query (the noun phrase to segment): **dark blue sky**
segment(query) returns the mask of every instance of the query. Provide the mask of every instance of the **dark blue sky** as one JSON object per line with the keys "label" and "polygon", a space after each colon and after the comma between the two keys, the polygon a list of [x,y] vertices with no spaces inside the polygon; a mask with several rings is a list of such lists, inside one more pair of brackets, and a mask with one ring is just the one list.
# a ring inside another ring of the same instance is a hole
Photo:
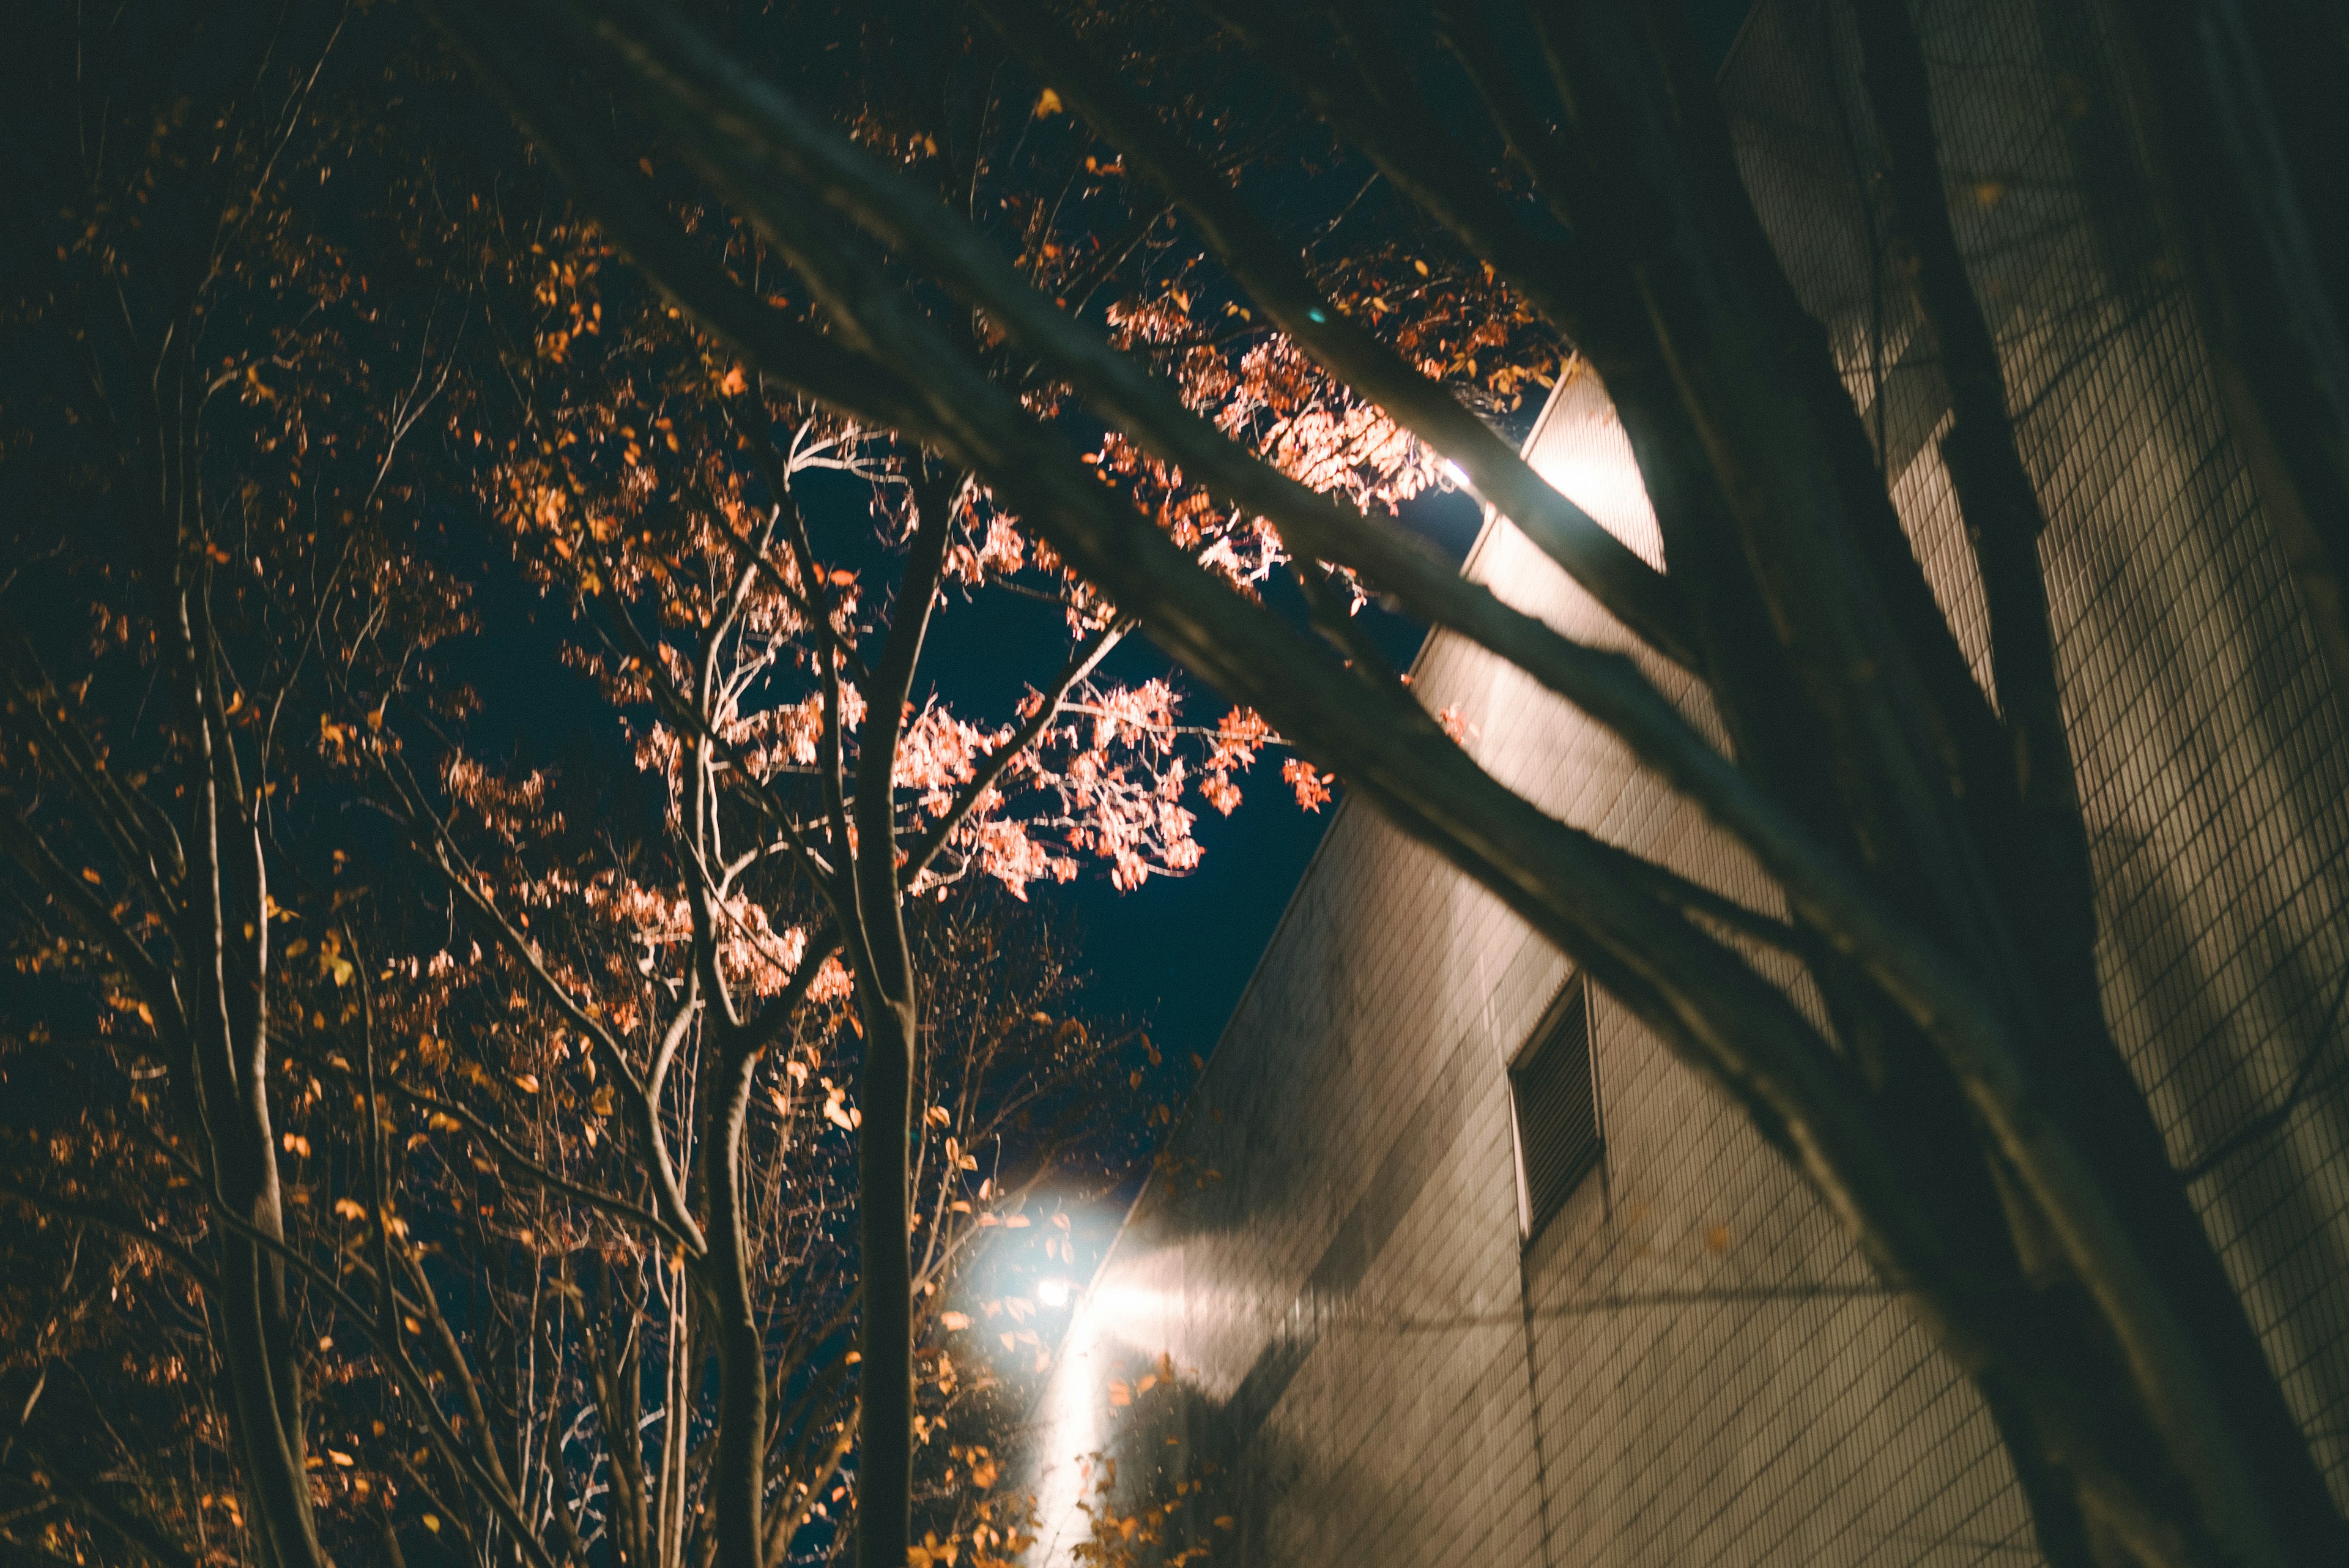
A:
{"label": "dark blue sky", "polygon": [[[1177,1062],[1187,1053],[1209,1054],[1244,990],[1336,807],[1308,815],[1295,806],[1272,759],[1260,763],[1246,789],[1247,804],[1228,821],[1206,813],[1196,833],[1206,856],[1196,872],[1182,879],[1155,879],[1135,893],[1120,895],[1092,875],[1058,896],[1081,926],[1103,1006],[1149,1015],[1159,1042]],[[1457,493],[1425,497],[1404,508],[1404,521],[1462,559],[1482,520],[1479,507]],[[1716,68],[1724,61],[1753,0],[1684,0],[1692,28]],[[1400,669],[1417,652],[1421,628],[1368,609],[1389,659]],[[1136,648],[1112,668],[1118,678],[1137,679],[1167,668],[1153,649]],[[1221,712],[1217,696],[1191,683],[1193,716]],[[1529,426],[1534,409],[1526,408],[1520,423]]]}
{"label": "dark blue sky", "polygon": [[[1153,879],[1137,892],[1119,894],[1092,865],[1075,884],[1032,893],[1076,921],[1095,981],[1096,1008],[1144,1019],[1174,1065],[1211,1051],[1337,807],[1303,813],[1279,778],[1279,755],[1268,753],[1242,785],[1247,800],[1231,819],[1203,810],[1197,831],[1205,858],[1190,877]],[[608,712],[553,666],[554,632],[536,604],[507,588],[491,588],[485,607],[502,633],[471,674],[490,704],[475,742],[540,762],[599,751],[617,737],[583,732],[582,721],[609,722]],[[950,609],[936,621],[916,692],[936,695],[975,720],[1007,715],[1027,682],[1040,681],[1066,657],[1066,626],[1056,608],[989,596],[986,602]],[[826,549],[885,581],[895,575],[876,529],[860,524],[870,505],[863,484],[818,475],[806,478],[802,496]],[[1189,718],[1212,722],[1226,706],[1216,693],[1179,674],[1146,640],[1146,628],[1106,662],[1103,676],[1123,682],[1174,674]],[[1481,523],[1479,507],[1464,493],[1427,495],[1403,508],[1403,521],[1460,558]],[[1716,65],[1727,56],[1751,0],[1686,0],[1695,32]],[[1422,629],[1371,607],[1362,612],[1391,661],[1402,668],[1417,653]],[[1267,597],[1304,619],[1292,586],[1277,580]],[[1530,405],[1518,415],[1519,433],[1536,411]]]}
{"label": "dark blue sky", "polygon": [[[1054,895],[1079,922],[1104,1006],[1149,1015],[1155,1040],[1174,1059],[1211,1051],[1337,807],[1334,803],[1313,814],[1301,810],[1279,775],[1280,756],[1268,752],[1243,784],[1244,804],[1229,819],[1204,810],[1195,834],[1206,853],[1198,868],[1182,878],[1154,878],[1135,892],[1120,894],[1095,873]],[[1461,559],[1481,524],[1481,508],[1464,493],[1424,496],[1404,507],[1404,521]],[[1385,656],[1398,668],[1407,666],[1422,642],[1421,628],[1371,607],[1362,610]],[[1164,659],[1144,645],[1134,648],[1114,674],[1131,680],[1166,670]],[[1213,718],[1226,706],[1216,693],[1185,679],[1189,716]],[[1282,582],[1268,597],[1278,602],[1295,590]]]}

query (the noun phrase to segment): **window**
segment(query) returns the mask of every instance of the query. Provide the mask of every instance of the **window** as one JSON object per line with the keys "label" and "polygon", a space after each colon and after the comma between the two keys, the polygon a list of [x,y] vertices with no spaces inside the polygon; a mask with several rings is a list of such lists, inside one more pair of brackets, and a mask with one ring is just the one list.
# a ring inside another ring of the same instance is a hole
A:
{"label": "window", "polygon": [[1579,974],[1571,977],[1509,1069],[1509,1077],[1519,1166],[1521,1229],[1528,1241],[1538,1234],[1601,1159],[1603,1143],[1587,984]]}

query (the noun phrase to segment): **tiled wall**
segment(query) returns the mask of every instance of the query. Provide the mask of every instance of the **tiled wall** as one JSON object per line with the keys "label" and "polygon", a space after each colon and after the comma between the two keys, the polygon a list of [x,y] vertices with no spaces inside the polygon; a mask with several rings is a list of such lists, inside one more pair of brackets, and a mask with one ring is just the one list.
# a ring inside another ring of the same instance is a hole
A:
{"label": "tiled wall", "polygon": [[[1092,1300],[1032,1436],[1049,1514],[1036,1562],[1059,1562],[1085,1521],[1069,1511],[1075,1454],[1111,1444],[1128,1500],[1204,1479],[1167,1533],[1247,1565],[1947,1563],[2035,1560],[2025,1513],[1986,1415],[1799,1183],[1731,1113],[1602,997],[1594,1011],[1608,1147],[1604,1167],[1528,1251],[1520,1246],[1503,1063],[1556,992],[1566,966],[1495,903],[1364,810],[1335,823]],[[2321,668],[2198,358],[2190,320],[2142,204],[2095,0],[1931,0],[1920,12],[1961,228],[2006,358],[2024,447],[2052,521],[2044,546],[2068,712],[2101,881],[2107,1011],[2186,1166],[2283,1097],[2315,1050],[2308,1094],[2277,1136],[2226,1162],[2194,1188],[2345,1505],[2349,1489],[2349,1071],[2336,1011],[2349,959],[2349,771]],[[1848,28],[1828,0],[1768,0],[1742,37],[1723,82],[1748,180],[1798,288],[1829,327],[1929,575],[1987,685],[1984,616],[1937,455],[1945,396],[1860,175],[1875,159]],[[1759,904],[1772,897],[1754,870],[1636,774],[1620,747],[1494,659],[1438,636],[1416,678],[1432,706],[1459,705],[1488,767],[1561,816]],[[1532,441],[1536,465],[1640,549],[1656,545],[1601,392],[1586,379],[1563,388]],[[1573,635],[1620,644],[1606,617],[1505,524],[1487,531],[1469,570]],[[1114,1407],[1106,1389],[1164,1352],[1182,1376]]]}

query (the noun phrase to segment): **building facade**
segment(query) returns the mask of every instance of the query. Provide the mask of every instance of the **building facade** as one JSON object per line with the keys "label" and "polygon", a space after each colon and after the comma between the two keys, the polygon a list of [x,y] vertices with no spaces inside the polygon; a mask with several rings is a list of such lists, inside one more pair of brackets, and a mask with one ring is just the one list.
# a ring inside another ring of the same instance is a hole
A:
{"label": "building facade", "polygon": [[[1494,899],[1366,809],[1346,806],[1331,827],[1154,1174],[1084,1300],[1030,1438],[1044,1564],[1066,1562],[1099,1516],[1172,1504],[1160,1535],[1235,1564],[1747,1565],[2035,1562],[2026,1509],[1985,1410],[1797,1178],[1713,1094]],[[2043,546],[2074,752],[2095,844],[2106,1011],[2184,1169],[2304,1084],[2279,1133],[2218,1164],[2192,1188],[2343,1505],[2349,1508],[2349,1105],[2337,1091],[2349,929],[2349,759],[2331,685],[2224,420],[2143,181],[2099,0],[1926,0],[1920,14],[1968,258],[2004,351],[2024,450],[2052,523]],[[1722,78],[1746,179],[1795,286],[1831,333],[1929,577],[1987,686],[1986,620],[1938,449],[1947,397],[1889,247],[1856,44],[1834,0],[1764,0]],[[1588,722],[1490,655],[1439,633],[1418,660],[1417,689],[1471,720],[1481,762],[1555,815],[1764,908],[1765,881]],[[1561,384],[1526,445],[1536,468],[1652,560],[1657,533],[1602,388],[1586,375]],[[1621,630],[1506,522],[1490,523],[1464,569],[1578,639],[1627,647]],[[1701,713],[1684,676],[1651,665],[1665,690]]]}

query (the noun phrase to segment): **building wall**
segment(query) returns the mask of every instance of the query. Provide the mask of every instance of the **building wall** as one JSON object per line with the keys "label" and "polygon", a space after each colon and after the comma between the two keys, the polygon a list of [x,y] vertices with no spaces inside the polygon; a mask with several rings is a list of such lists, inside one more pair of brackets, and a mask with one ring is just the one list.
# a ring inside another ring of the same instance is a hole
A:
{"label": "building wall", "polygon": [[[1945,1563],[2035,1560],[2025,1510],[1984,1411],[1805,1189],[1728,1108],[1601,996],[1592,1011],[1608,1147],[1603,1167],[1529,1247],[1521,1247],[1504,1066],[1568,972],[1512,915],[1368,811],[1345,807],[1295,898],[1168,1151],[1084,1305],[1033,1436],[1047,1562],[1083,1535],[1081,1452],[1117,1452],[1123,1508],[1196,1482],[1167,1533],[1245,1564]],[[1968,256],[2002,344],[2023,445],[2051,519],[2043,547],[2073,743],[2095,845],[2107,1012],[2185,1168],[2308,1081],[2281,1134],[2224,1160],[2193,1189],[2344,1505],[2349,1503],[2349,1127],[2333,1061],[2349,950],[2349,774],[2325,678],[2220,413],[2147,204],[2095,0],[1930,0],[1920,12]],[[1799,291],[1829,328],[1935,589],[1988,686],[1985,618],[1935,446],[1947,403],[1870,195],[1875,156],[1848,26],[1830,0],[1767,0],[1742,37],[1723,80],[1745,175]],[[1637,773],[1619,745],[1498,660],[1439,634],[1415,676],[1431,706],[1458,705],[1489,768],[1560,816],[1766,908],[1775,897],[1754,868]],[[1536,467],[1652,559],[1656,535],[1600,388],[1585,377],[1562,386],[1527,446]],[[1619,628],[1504,522],[1489,526],[1466,569],[1571,635],[1623,647]],[[1666,667],[1651,671],[1702,722],[1702,698]],[[1162,1354],[1177,1377],[1132,1394]]]}

